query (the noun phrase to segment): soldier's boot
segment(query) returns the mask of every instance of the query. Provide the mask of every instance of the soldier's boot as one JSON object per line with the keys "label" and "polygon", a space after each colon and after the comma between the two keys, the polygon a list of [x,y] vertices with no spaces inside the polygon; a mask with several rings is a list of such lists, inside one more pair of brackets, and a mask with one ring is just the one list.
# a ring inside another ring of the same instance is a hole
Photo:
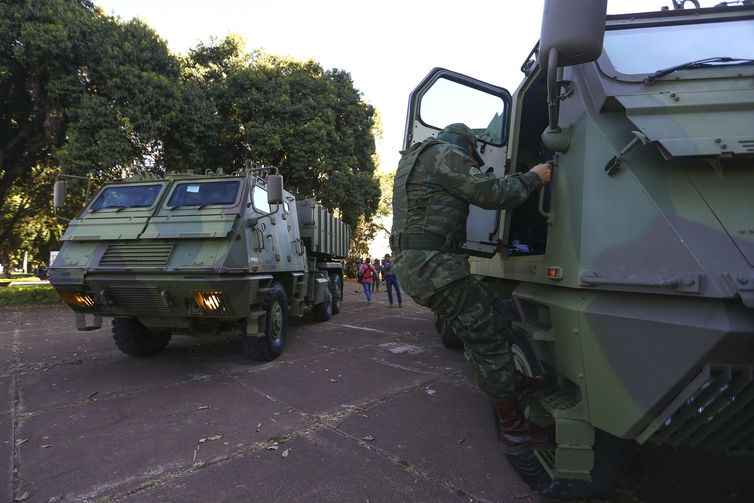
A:
{"label": "soldier's boot", "polygon": [[520,454],[535,449],[555,448],[555,443],[551,432],[526,419],[521,410],[519,401],[515,398],[495,400],[494,404],[498,423],[498,433],[502,450],[507,454]]}
{"label": "soldier's boot", "polygon": [[518,391],[516,395],[517,398],[520,403],[525,404],[529,399],[542,397],[554,391],[555,387],[554,383],[550,377],[545,375],[531,377],[522,375]]}

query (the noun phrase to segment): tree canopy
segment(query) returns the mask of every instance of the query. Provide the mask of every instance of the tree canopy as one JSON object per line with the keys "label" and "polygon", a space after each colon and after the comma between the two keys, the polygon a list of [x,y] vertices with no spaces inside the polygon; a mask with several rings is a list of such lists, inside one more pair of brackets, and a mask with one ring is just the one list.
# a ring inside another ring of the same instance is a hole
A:
{"label": "tree canopy", "polygon": [[319,64],[311,60],[303,62],[258,52],[247,54],[238,39],[231,37],[210,45],[200,45],[189,53],[184,61],[184,74],[202,85],[216,113],[210,133],[211,139],[206,150],[212,158],[223,165],[240,169],[246,158],[278,167],[285,178],[287,185],[300,197],[315,198],[329,210],[338,210],[342,219],[354,226],[360,216],[371,217],[377,209],[380,194],[379,182],[375,176],[375,136],[378,131],[375,108],[363,101],[349,74],[339,69],[324,71]]}
{"label": "tree canopy", "polygon": [[156,172],[242,168],[245,158],[280,168],[288,188],[300,197],[314,198],[353,226],[361,219],[370,219],[377,209],[381,190],[375,172],[375,135],[379,133],[376,110],[362,99],[348,72],[338,69],[325,70],[315,61],[299,61],[255,51],[247,52],[237,36],[199,44],[182,57],[170,53],[164,40],[140,20],[125,21],[107,16],[89,0],[22,0],[0,3],[0,237],[0,251],[28,245],[29,226],[49,217],[49,201],[54,173],[63,172],[108,180],[134,169]]}

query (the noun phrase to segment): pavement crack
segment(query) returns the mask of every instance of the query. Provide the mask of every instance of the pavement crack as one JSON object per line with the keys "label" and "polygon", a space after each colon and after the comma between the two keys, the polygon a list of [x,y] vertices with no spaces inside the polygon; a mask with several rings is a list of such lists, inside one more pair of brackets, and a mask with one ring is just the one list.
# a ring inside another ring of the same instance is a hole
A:
{"label": "pavement crack", "polygon": [[436,371],[403,365],[386,360],[383,356],[379,356],[371,359],[377,364],[398,369],[421,374],[432,375],[436,375]]}
{"label": "pavement crack", "polygon": [[[356,443],[360,446],[399,466],[403,470],[415,476],[420,477],[429,482],[441,485],[450,493],[454,495],[467,498],[471,501],[491,503],[487,500],[476,495],[471,494],[456,486],[452,483],[441,478],[432,476],[428,472],[400,457],[372,444],[373,438],[365,437],[357,437],[340,429],[338,425],[330,426],[332,431]],[[367,413],[370,408],[387,403],[428,386],[444,382],[451,382],[459,376],[454,373],[408,387],[381,399],[364,404],[352,410],[349,416],[356,412]]]}
{"label": "pavement crack", "polygon": [[[396,390],[389,391],[387,395],[367,402],[349,406],[340,411],[322,416],[304,412],[248,384],[238,380],[240,384],[250,390],[286,408],[303,416],[311,421],[308,425],[295,431],[281,435],[271,437],[264,441],[255,443],[246,448],[227,455],[221,456],[208,461],[194,462],[190,465],[163,474],[158,478],[148,480],[122,493],[98,499],[96,495],[91,494],[81,499],[92,500],[102,503],[109,503],[118,501],[154,490],[174,480],[185,477],[204,469],[214,466],[220,466],[228,463],[266,450],[279,449],[287,443],[326,429],[340,433],[337,427],[342,421],[355,414],[363,414],[373,407],[411,393],[428,385],[443,381],[447,377],[440,377],[428,381],[424,381]],[[236,376],[230,374],[226,376],[237,380]]]}
{"label": "pavement crack", "polygon": [[[59,360],[34,363],[21,363],[17,357],[13,365],[9,368],[9,373],[0,374],[0,377],[5,377],[17,374],[23,374],[31,372],[44,372],[48,370],[60,367],[69,366],[81,365],[97,361],[108,360],[112,360],[113,358],[92,357],[87,359],[75,359]],[[20,346],[20,344],[15,344],[11,346],[15,355]]]}
{"label": "pavement crack", "polygon": [[[11,446],[12,451],[11,458],[12,473],[11,478],[11,489],[14,501],[20,497],[23,482],[21,473],[20,462],[20,447],[24,442],[21,438],[20,430],[22,418],[21,392],[18,373],[13,370],[11,375],[12,387],[12,395]],[[14,341],[12,345],[14,368],[19,366],[19,350],[20,344],[19,340],[20,332],[19,328],[14,328],[13,335]]]}
{"label": "pavement crack", "polygon": [[398,466],[405,471],[416,477],[419,477],[431,483],[438,484],[445,488],[448,492],[454,495],[467,498],[471,501],[486,502],[489,501],[471,494],[453,484],[453,483],[437,477],[433,477],[429,472],[390,452],[374,445],[371,439],[359,438],[345,432],[339,429],[334,429],[335,432],[348,439],[355,442],[360,446],[372,452]]}

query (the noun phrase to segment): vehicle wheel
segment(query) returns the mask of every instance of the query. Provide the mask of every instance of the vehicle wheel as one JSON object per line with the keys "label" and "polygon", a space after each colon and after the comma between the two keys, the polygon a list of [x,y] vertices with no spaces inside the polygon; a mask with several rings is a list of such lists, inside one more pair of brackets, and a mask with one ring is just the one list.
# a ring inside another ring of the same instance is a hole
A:
{"label": "vehicle wheel", "polygon": [[342,285],[342,280],[340,274],[336,273],[332,273],[330,276],[330,289],[332,296],[332,314],[334,315],[339,313],[341,309]]}
{"label": "vehicle wheel", "polygon": [[171,334],[168,332],[154,332],[148,329],[137,320],[130,318],[114,318],[112,321],[112,332],[113,338],[118,348],[124,353],[131,356],[145,356],[159,352],[165,348],[171,339]]}
{"label": "vehicle wheel", "polygon": [[271,289],[267,294],[260,307],[266,313],[265,320],[264,336],[243,335],[243,345],[245,354],[256,361],[271,361],[280,356],[285,346],[288,326],[288,306],[286,294],[282,284],[276,281],[272,285]]}
{"label": "vehicle wheel", "polygon": [[618,483],[622,467],[625,462],[628,448],[628,442],[613,436],[598,429],[595,433],[595,443],[594,447],[595,455],[593,468],[590,481],[582,480],[553,480],[533,451],[517,454],[506,454],[508,461],[524,482],[533,490],[543,495],[561,498],[569,498],[586,499],[600,496],[612,491]]}
{"label": "vehicle wheel", "polygon": [[333,313],[332,308],[332,294],[329,288],[328,288],[325,299],[322,303],[318,304],[313,307],[313,314],[315,319],[322,322],[327,321],[331,318]]}
{"label": "vehicle wheel", "polygon": [[[595,457],[591,480],[553,480],[533,450],[517,454],[505,454],[510,464],[523,480],[531,489],[544,495],[563,498],[590,498],[605,494],[614,489],[618,482],[622,465],[625,462],[628,442],[597,429],[595,433]],[[511,332],[511,350],[516,367],[523,374],[531,376],[544,374],[543,366],[533,350],[526,336],[515,330]],[[496,428],[500,427],[496,409],[493,407]],[[518,318],[516,313],[511,319]]]}

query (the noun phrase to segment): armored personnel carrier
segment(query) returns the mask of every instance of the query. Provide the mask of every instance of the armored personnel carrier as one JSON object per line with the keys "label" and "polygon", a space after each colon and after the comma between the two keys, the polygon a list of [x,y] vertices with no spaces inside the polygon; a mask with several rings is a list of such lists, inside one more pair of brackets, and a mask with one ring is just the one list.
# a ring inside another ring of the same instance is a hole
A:
{"label": "armored personnel carrier", "polygon": [[[607,17],[605,0],[546,0],[540,40],[522,67],[524,79],[512,95],[506,90],[442,68],[433,69],[410,96],[404,148],[433,135],[450,122],[463,122],[475,129],[490,177],[525,171],[538,162],[554,159],[553,180],[518,209],[500,212],[471,208],[465,249],[472,256],[472,270],[504,299],[514,299],[512,351],[523,373],[550,375],[558,384],[557,392],[528,404],[527,413],[532,420],[555,429],[557,448],[509,456],[509,460],[531,487],[545,493],[581,497],[608,491],[615,484],[625,447],[648,443],[745,455],[754,455],[754,65],[754,6],[751,1],[722,3],[712,8],[681,9],[686,2],[674,2],[676,9]],[[436,320],[447,346],[455,343],[442,320]]]}
{"label": "armored personnel carrier", "polygon": [[[350,243],[350,228],[311,200],[296,201],[293,195],[283,190],[283,180],[275,168],[247,164],[248,169],[229,175],[211,171],[202,176],[176,175],[162,179],[150,177],[106,183],[71,222],[62,237],[62,247],[50,269],[50,282],[75,313],[78,330],[99,329],[103,317],[112,317],[112,334],[119,349],[128,355],[143,356],[163,350],[174,334],[205,335],[241,328],[245,352],[255,360],[271,360],[279,356],[285,347],[289,316],[303,316],[305,308],[311,308],[316,319],[326,321],[341,310],[343,265]],[[55,207],[64,205],[66,176],[55,182]],[[87,325],[86,316],[93,316],[92,325]]]}

